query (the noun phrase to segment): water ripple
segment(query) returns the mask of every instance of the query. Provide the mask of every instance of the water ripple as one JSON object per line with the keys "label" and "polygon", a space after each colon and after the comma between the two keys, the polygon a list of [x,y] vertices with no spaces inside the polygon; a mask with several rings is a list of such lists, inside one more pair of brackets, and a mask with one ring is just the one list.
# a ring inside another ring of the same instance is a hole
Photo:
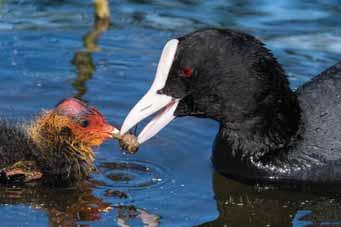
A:
{"label": "water ripple", "polygon": [[166,183],[169,179],[167,171],[163,168],[153,163],[138,161],[133,161],[129,160],[129,162],[125,161],[111,162],[105,162],[100,164],[98,168],[105,177],[105,181],[107,186],[111,186],[116,188],[131,189],[142,189],[149,188],[162,185]]}

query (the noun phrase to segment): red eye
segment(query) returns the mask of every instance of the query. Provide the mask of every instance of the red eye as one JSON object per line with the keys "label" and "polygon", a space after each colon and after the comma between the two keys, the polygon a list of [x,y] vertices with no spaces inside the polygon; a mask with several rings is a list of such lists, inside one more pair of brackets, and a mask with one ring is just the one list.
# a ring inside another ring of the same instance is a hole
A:
{"label": "red eye", "polygon": [[181,70],[181,75],[188,78],[192,77],[193,73],[193,69],[191,68],[185,68]]}

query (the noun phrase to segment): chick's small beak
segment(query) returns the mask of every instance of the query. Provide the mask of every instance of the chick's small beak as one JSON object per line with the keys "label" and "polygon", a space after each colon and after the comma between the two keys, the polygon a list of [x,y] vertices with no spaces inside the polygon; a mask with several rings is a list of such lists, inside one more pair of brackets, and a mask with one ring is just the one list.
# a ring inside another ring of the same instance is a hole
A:
{"label": "chick's small beak", "polygon": [[120,135],[120,131],[115,127],[109,124],[106,125],[104,130],[107,135],[108,135],[108,140],[109,138],[114,139],[118,139]]}
{"label": "chick's small beak", "polygon": [[120,132],[117,128],[114,128],[113,132],[112,130],[112,138],[115,139],[120,139],[121,137]]}

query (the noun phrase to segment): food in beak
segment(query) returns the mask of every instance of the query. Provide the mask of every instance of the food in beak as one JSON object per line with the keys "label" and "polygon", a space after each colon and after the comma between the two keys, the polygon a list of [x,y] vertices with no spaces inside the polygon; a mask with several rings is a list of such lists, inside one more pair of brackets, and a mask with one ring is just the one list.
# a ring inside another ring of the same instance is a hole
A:
{"label": "food in beak", "polygon": [[119,130],[115,128],[112,132],[112,138],[119,141],[119,142],[121,149],[127,151],[132,154],[136,153],[139,147],[139,143],[137,142],[137,138],[135,135],[127,133],[123,135],[120,135],[120,131]]}
{"label": "food in beak", "polygon": [[135,154],[138,150],[139,146],[139,144],[135,135],[131,134],[124,134],[120,139],[119,141],[121,149],[126,151],[131,154]]}

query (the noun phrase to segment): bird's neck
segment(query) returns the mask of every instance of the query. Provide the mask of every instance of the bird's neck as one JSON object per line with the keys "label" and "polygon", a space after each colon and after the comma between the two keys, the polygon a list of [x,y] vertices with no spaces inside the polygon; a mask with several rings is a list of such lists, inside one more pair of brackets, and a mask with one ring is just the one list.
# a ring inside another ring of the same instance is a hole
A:
{"label": "bird's neck", "polygon": [[258,108],[251,113],[245,114],[243,120],[238,122],[236,121],[231,122],[227,121],[221,121],[219,134],[217,135],[224,144],[225,150],[217,150],[214,152],[228,152],[231,154],[227,157],[233,158],[233,157],[242,161],[250,162],[258,164],[260,163],[265,164],[279,158],[278,156],[283,155],[297,138],[301,127],[301,113],[298,101],[296,96],[289,88],[281,91],[279,96],[276,94],[271,94],[267,102],[263,102]]}

